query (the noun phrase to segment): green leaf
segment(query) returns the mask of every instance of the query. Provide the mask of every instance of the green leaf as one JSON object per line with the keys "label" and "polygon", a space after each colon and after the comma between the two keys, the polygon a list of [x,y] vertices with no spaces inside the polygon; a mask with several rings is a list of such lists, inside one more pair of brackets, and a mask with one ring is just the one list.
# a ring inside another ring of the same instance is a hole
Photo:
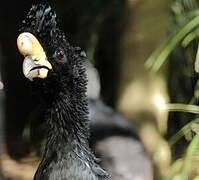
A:
{"label": "green leaf", "polygon": [[169,145],[172,146],[180,139],[186,134],[192,130],[191,127],[194,123],[199,123],[199,118],[196,119],[190,122],[180,129],[175,135],[171,137],[169,141]]}
{"label": "green leaf", "polygon": [[168,173],[166,175],[162,180],[172,180],[170,179],[175,180],[181,180],[178,174],[177,173],[181,170],[183,163],[183,159],[176,159],[178,160],[174,161],[170,168]]}
{"label": "green leaf", "polygon": [[190,33],[186,36],[182,42],[182,46],[185,47],[187,47],[190,43],[192,41],[198,37],[199,35],[199,29],[196,29],[196,30]]}
{"label": "green leaf", "polygon": [[182,177],[186,179],[188,177],[188,173],[190,172],[193,167],[193,157],[196,153],[197,151],[198,153],[199,145],[199,134],[196,134],[188,147],[185,158],[184,163],[182,169]]}
{"label": "green leaf", "polygon": [[174,49],[179,42],[183,40],[183,38],[195,28],[199,25],[199,16],[197,16],[191,20],[172,36],[167,40],[160,45],[160,49],[159,47],[156,51],[155,50],[152,54],[147,60],[145,64],[146,67],[149,68],[154,71],[158,71],[159,69],[163,64],[167,58]]}
{"label": "green leaf", "polygon": [[199,106],[195,105],[183,104],[167,104],[165,108],[166,110],[171,111],[173,111],[186,112],[190,113],[199,114]]}

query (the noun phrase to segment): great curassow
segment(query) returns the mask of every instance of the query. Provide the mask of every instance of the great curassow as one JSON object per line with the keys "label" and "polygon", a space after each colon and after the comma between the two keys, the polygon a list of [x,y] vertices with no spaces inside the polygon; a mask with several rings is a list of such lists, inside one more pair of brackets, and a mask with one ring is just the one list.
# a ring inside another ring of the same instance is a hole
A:
{"label": "great curassow", "polygon": [[39,4],[37,5],[33,5],[22,24],[21,33],[17,39],[17,43],[20,53],[25,56],[23,63],[23,72],[26,78],[30,80],[31,87],[35,93],[39,94],[45,107],[45,119],[47,131],[47,141],[42,160],[34,177],[35,180],[102,180],[109,179],[109,175],[98,165],[97,160],[91,151],[88,144],[89,133],[88,104],[86,94],[86,88],[87,80],[84,65],[83,67],[84,58],[81,54],[79,48],[72,47],[68,42],[64,34],[57,25],[56,15],[48,4]]}
{"label": "great curassow", "polygon": [[111,176],[112,180],[153,180],[153,170],[152,163],[145,149],[143,144],[139,138],[135,128],[128,120],[124,115],[115,111],[109,106],[102,101],[100,97],[100,78],[97,70],[88,60],[85,63],[88,80],[87,91],[89,102],[89,115],[91,122],[91,134],[90,143],[91,147],[99,158],[101,159],[101,164],[103,168],[107,169]]}

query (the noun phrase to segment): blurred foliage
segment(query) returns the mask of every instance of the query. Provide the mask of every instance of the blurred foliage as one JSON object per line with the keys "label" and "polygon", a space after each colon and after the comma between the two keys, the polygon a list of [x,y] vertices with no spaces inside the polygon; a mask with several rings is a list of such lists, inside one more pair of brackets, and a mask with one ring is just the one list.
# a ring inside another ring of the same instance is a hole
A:
{"label": "blurred foliage", "polygon": [[198,2],[194,0],[173,0],[171,5],[171,9],[174,17],[173,16],[172,22],[169,26],[169,34],[167,39],[161,44],[157,50],[153,52],[146,62],[146,67],[151,69],[155,71],[159,70],[159,69],[167,59],[168,57],[174,49],[181,42],[181,46],[185,48],[191,41],[197,38],[199,34],[199,30],[197,28],[199,25],[199,2]]}
{"label": "blurred foliage", "polygon": [[[146,61],[146,67],[154,71],[158,71],[167,60],[167,75],[168,88],[171,104],[167,105],[167,110],[172,112],[170,115],[168,122],[168,126],[169,130],[168,135],[170,145],[173,151],[173,163],[163,179],[168,180],[176,180],[199,179],[199,174],[198,169],[199,161],[198,157],[199,153],[199,120],[196,116],[199,114],[198,101],[198,75],[194,72],[194,67],[198,45],[198,40],[199,32],[198,28],[199,24],[199,2],[196,0],[172,0],[170,6],[172,17],[168,26],[168,37],[152,54]],[[173,111],[179,111],[182,113],[173,113]],[[180,103],[178,104],[172,104],[174,103]]]}

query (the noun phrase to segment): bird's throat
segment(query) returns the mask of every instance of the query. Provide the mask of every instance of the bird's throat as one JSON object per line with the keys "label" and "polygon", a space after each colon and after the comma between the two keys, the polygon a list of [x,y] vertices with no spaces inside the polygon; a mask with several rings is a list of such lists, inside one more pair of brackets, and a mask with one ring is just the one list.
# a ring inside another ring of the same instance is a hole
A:
{"label": "bird's throat", "polygon": [[62,96],[63,97],[56,98],[56,99],[47,110],[46,123],[47,123],[48,131],[47,137],[48,141],[47,143],[51,149],[58,150],[63,147],[64,148],[70,147],[71,148],[77,148],[74,146],[78,146],[82,144],[87,146],[88,136],[88,126],[87,107],[87,101],[79,99],[78,100],[78,101],[74,99],[72,100]]}

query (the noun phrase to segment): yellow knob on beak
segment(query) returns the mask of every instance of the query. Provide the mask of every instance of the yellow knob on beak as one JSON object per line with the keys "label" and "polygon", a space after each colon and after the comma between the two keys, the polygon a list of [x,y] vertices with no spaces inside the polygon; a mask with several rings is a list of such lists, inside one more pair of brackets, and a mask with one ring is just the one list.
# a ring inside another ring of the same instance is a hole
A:
{"label": "yellow knob on beak", "polygon": [[[20,53],[25,56],[25,59],[23,65],[23,72],[25,76],[26,77],[31,80],[35,78],[46,78],[50,69],[52,69],[52,65],[50,63],[47,59],[46,54],[43,48],[37,39],[34,35],[28,32],[24,32],[20,34],[17,39],[17,45]],[[34,72],[35,70],[36,72],[36,73]]]}
{"label": "yellow knob on beak", "polygon": [[25,33],[20,34],[17,39],[17,45],[19,50],[22,55],[30,55],[35,56],[35,59],[39,59],[39,58],[44,52],[44,51],[38,40],[37,40],[35,36],[28,32],[23,32]]}

